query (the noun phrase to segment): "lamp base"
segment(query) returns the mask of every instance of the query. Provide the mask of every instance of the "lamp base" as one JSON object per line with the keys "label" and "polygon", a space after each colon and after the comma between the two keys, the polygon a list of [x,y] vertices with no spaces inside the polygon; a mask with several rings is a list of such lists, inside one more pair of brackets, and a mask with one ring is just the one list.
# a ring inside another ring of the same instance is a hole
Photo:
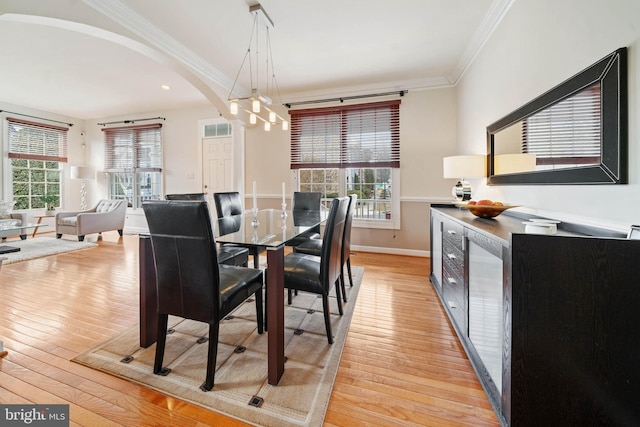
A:
{"label": "lamp base", "polygon": [[457,182],[452,189],[452,194],[456,200],[461,201],[466,201],[471,200],[471,187],[468,181],[462,180]]}

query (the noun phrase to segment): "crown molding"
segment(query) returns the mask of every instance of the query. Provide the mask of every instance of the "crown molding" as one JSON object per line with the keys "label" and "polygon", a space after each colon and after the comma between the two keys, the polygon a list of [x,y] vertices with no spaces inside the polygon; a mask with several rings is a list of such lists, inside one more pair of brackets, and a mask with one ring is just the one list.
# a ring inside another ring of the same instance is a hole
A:
{"label": "crown molding", "polygon": [[233,86],[233,80],[185,46],[164,32],[140,15],[118,0],[105,1],[101,0],[81,0],[86,4],[140,37],[159,51],[172,58],[179,64],[212,81],[228,91]]}
{"label": "crown molding", "polygon": [[504,17],[514,2],[516,0],[494,0],[487,14],[479,26],[471,40],[465,49],[455,69],[451,81],[455,86],[473,62],[487,41]]}

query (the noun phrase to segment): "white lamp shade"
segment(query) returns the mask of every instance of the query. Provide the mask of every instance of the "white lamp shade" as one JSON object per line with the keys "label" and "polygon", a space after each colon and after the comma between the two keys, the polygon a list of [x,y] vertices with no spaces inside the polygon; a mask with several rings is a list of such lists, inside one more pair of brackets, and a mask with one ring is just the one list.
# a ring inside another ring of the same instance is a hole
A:
{"label": "white lamp shade", "polygon": [[93,168],[81,166],[71,166],[70,171],[70,179],[95,179],[95,172]]}
{"label": "white lamp shade", "polygon": [[486,177],[486,155],[463,155],[459,156],[444,157],[443,161],[443,174],[444,178],[449,178],[456,179],[476,177]]}
{"label": "white lamp shade", "polygon": [[505,174],[525,172],[534,171],[536,167],[536,155],[529,153],[523,153],[519,154],[503,154],[494,156],[494,174]]}

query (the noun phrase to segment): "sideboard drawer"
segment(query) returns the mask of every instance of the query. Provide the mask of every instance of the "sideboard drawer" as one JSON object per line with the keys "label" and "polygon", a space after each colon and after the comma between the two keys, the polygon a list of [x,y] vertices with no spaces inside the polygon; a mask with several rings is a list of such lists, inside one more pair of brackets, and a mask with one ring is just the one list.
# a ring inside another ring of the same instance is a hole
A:
{"label": "sideboard drawer", "polygon": [[449,220],[445,218],[443,221],[443,227],[442,232],[443,236],[443,240],[451,242],[453,245],[461,251],[463,250],[463,226],[460,224]]}
{"label": "sideboard drawer", "polygon": [[453,272],[460,276],[463,276],[464,268],[464,253],[459,249],[451,242],[443,239],[443,269],[447,269]]}

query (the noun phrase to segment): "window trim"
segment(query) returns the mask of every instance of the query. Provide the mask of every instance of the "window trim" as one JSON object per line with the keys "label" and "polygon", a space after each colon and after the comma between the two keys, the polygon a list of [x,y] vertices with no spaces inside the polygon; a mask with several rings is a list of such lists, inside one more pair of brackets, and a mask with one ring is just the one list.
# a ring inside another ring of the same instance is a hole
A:
{"label": "window trim", "polygon": [[[158,197],[162,198],[164,191],[164,175],[163,171],[164,151],[164,140],[162,132],[163,123],[151,123],[151,124],[105,128],[100,129],[104,132],[104,172],[107,176],[108,187],[110,192],[111,184],[111,175],[121,173],[132,175],[132,205],[127,209],[137,210],[143,207],[136,205],[139,198],[138,173],[160,173],[160,190]],[[142,166],[138,156],[138,151],[142,148],[147,147],[146,141],[141,141],[138,137],[139,133],[147,130],[158,130],[159,137],[159,141],[150,145],[152,149],[156,149],[158,152],[156,160]],[[118,132],[127,133],[131,132],[134,134],[132,139],[126,148],[131,149],[131,158],[120,164],[116,156],[114,143]]]}
{"label": "window trim", "polygon": [[[377,229],[390,229],[399,230],[401,226],[400,213],[401,215],[400,202],[400,181],[401,173],[400,168],[391,168],[392,185],[391,188],[392,194],[397,194],[398,196],[391,199],[391,219],[387,220],[375,220],[358,218],[354,217],[352,226],[356,228]],[[305,169],[339,169],[338,178],[339,196],[346,196],[346,175],[345,170],[349,168],[334,168],[302,168]],[[294,171],[295,173],[295,179],[297,183],[297,191],[300,191],[300,171],[303,169],[298,169]],[[369,166],[368,168],[377,168]]]}
{"label": "window trim", "polygon": [[[0,173],[2,175],[4,184],[1,189],[5,200],[14,200],[13,185],[13,172],[12,159],[17,159],[37,161],[45,163],[50,162],[54,162],[58,163],[58,169],[59,179],[57,183],[59,189],[57,193],[58,200],[57,207],[62,206],[64,194],[64,177],[63,172],[64,168],[64,164],[68,162],[67,149],[68,151],[68,135],[69,127],[64,127],[40,122],[25,120],[9,116],[5,116],[2,121],[3,127],[2,137],[3,145],[3,159],[1,164]],[[45,147],[45,153],[31,153],[27,150],[12,151],[10,133],[10,128],[12,123],[42,130],[52,130],[60,133],[61,139],[56,150],[56,155],[47,152]],[[39,210],[39,207],[30,207],[26,209],[16,208],[15,211],[22,211]]]}

